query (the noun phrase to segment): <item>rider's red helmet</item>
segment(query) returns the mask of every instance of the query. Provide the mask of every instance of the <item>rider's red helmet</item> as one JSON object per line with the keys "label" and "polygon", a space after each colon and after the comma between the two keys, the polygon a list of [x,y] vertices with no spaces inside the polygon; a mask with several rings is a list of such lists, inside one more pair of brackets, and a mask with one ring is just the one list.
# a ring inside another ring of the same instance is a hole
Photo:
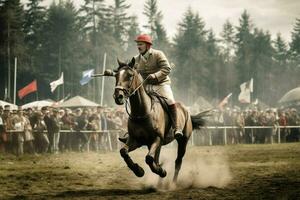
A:
{"label": "rider's red helmet", "polygon": [[145,42],[151,45],[152,45],[152,39],[150,35],[144,34],[140,34],[142,35],[138,35],[135,40],[137,42]]}

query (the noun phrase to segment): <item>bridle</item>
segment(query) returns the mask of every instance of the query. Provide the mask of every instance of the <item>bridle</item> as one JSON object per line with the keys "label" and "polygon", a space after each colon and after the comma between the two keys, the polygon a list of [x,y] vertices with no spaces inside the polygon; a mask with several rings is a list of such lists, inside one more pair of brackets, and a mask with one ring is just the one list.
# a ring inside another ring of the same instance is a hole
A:
{"label": "bridle", "polygon": [[[130,83],[128,88],[126,88],[122,86],[115,86],[115,90],[118,89],[124,92],[125,104],[125,108],[127,113],[129,117],[132,121],[143,121],[150,117],[150,113],[146,113],[144,116],[133,116],[129,113],[128,108],[129,102],[129,98],[135,94],[142,85],[146,82],[150,75],[147,76],[136,88],[132,90],[132,93],[130,90],[132,87],[134,81],[136,77],[136,73],[134,73],[133,77]],[[152,108],[152,104],[151,102],[151,107],[150,111],[151,113]],[[114,97],[115,99],[115,94]]]}
{"label": "bridle", "polygon": [[135,94],[138,89],[146,82],[150,75],[149,75],[134,89],[133,90],[131,93],[130,90],[132,88],[133,82],[134,81],[136,77],[136,73],[134,73],[134,75],[130,83],[128,88],[126,88],[122,86],[115,86],[115,89],[118,89],[124,92],[125,98],[126,100],[130,98],[131,96]]}

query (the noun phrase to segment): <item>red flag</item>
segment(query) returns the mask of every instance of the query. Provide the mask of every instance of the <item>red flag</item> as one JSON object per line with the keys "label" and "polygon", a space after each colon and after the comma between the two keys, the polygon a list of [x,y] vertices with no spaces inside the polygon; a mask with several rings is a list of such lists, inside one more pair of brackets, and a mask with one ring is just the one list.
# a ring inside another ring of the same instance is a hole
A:
{"label": "red flag", "polygon": [[33,92],[37,91],[37,83],[35,79],[34,81],[29,84],[23,88],[18,91],[18,95],[20,99],[21,99],[28,94]]}

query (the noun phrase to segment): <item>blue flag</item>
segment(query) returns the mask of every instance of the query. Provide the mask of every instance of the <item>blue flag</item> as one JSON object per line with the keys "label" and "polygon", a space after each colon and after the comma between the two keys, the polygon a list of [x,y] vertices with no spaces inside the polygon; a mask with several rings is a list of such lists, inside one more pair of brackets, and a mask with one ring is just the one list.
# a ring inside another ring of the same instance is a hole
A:
{"label": "blue flag", "polygon": [[87,84],[92,78],[92,76],[94,73],[94,69],[90,69],[90,70],[83,71],[82,73],[83,75],[81,81],[80,79],[80,84],[83,85]]}

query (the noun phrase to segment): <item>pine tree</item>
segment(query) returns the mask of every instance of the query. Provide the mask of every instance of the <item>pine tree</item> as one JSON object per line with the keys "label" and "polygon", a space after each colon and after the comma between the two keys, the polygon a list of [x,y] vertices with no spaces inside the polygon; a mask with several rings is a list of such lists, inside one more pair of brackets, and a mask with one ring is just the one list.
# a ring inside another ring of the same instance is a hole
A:
{"label": "pine tree", "polygon": [[286,42],[283,39],[280,33],[278,33],[276,38],[274,42],[273,40],[274,48],[274,58],[278,65],[283,66],[287,63],[287,58],[288,60],[287,53],[288,51]]}
{"label": "pine tree", "polygon": [[170,44],[168,40],[167,33],[165,28],[162,24],[162,22],[161,22],[163,17],[162,15],[158,15],[155,21],[155,30],[156,40],[155,38],[154,43],[155,47],[162,50],[166,53],[168,53],[169,52]]}
{"label": "pine tree", "polygon": [[104,4],[104,0],[85,0],[84,4],[81,7],[78,12],[80,13],[80,17],[79,18],[80,22],[80,26],[82,27],[84,33],[91,33],[91,31],[93,35],[92,40],[93,44],[95,40],[96,31],[98,28],[101,29],[105,27],[98,27],[98,25],[103,23],[104,20],[105,22],[105,14],[107,13],[107,9]]}
{"label": "pine tree", "polygon": [[224,75],[220,73],[220,68],[221,58],[218,46],[217,47],[217,42],[218,42],[212,29],[209,29],[206,44],[206,63],[207,69],[206,69],[211,75],[209,79],[207,81],[206,86],[211,90],[212,94],[214,97],[219,99],[220,93],[220,86],[221,88],[220,82]]}
{"label": "pine tree", "polygon": [[116,41],[123,46],[125,43],[126,35],[129,23],[130,18],[128,15],[128,9],[130,8],[130,4],[126,4],[126,0],[114,0],[114,5],[109,7],[109,11],[111,14],[112,20],[111,18],[113,30],[113,35]]}
{"label": "pine tree", "polygon": [[[274,41],[273,40],[274,56],[273,55],[274,63],[274,68],[273,72],[275,83],[270,83],[270,85],[278,85],[277,89],[274,91],[275,95],[276,95],[274,99],[279,99],[283,93],[284,94],[287,91],[294,87],[294,85],[293,80],[295,75],[293,72],[295,71],[290,68],[290,64],[288,56],[288,49],[287,44],[282,37],[280,33],[278,33]],[[282,80],[291,80],[283,84],[281,84]]]}
{"label": "pine tree", "polygon": [[[264,31],[259,29],[254,29],[253,49],[251,55],[252,55],[250,63],[251,63],[252,69],[251,71],[257,87],[256,86],[253,95],[261,98],[264,102],[271,103],[274,98],[275,89],[270,83],[274,81],[273,70],[274,72],[273,55],[273,49],[271,41],[271,37],[270,33]],[[268,91],[272,91],[269,95]]]}
{"label": "pine tree", "polygon": [[221,66],[220,73],[221,74],[223,75],[220,80],[220,85],[222,85],[224,93],[223,96],[224,96],[232,92],[232,88],[237,85],[240,84],[236,82],[237,76],[236,68],[234,66],[234,62],[235,54],[234,56],[235,48],[235,31],[234,27],[230,21],[228,20],[227,19],[223,26],[223,29],[220,35],[221,35],[220,46],[221,44],[221,53],[223,58],[224,64]]}
{"label": "pine tree", "polygon": [[[66,89],[65,94],[71,90],[70,88],[75,86],[70,81],[70,76],[74,76],[73,72],[74,73],[82,73],[77,68],[80,61],[75,53],[78,53],[79,36],[79,32],[76,19],[77,19],[77,12],[74,6],[71,2],[61,3],[57,5],[54,3],[52,4],[47,12],[46,20],[43,29],[43,38],[41,56],[41,63],[43,63],[43,73],[44,79],[40,81],[44,84],[45,90],[43,90],[44,95],[50,95],[49,89],[46,90],[50,86],[47,84],[61,76],[61,72],[65,72],[64,75],[64,85],[58,88],[55,92],[57,95],[57,99],[61,99],[64,95],[63,92],[63,88]],[[67,71],[72,73],[66,73]]]}
{"label": "pine tree", "polygon": [[137,52],[136,42],[134,41],[136,38],[136,37],[140,32],[139,26],[137,20],[137,16],[131,16],[131,18],[127,35],[128,35],[128,44],[127,51],[129,55],[135,55]]}
{"label": "pine tree", "polygon": [[184,58],[188,57],[189,53],[189,51],[192,51],[200,47],[204,46],[205,39],[207,31],[204,29],[205,25],[205,24],[201,18],[199,17],[198,13],[194,14],[190,7],[184,14],[182,21],[178,24],[179,28],[178,27],[178,32],[175,36],[175,52],[174,52],[178,61],[180,65],[183,64],[184,60],[179,58]]}
{"label": "pine tree", "polygon": [[[205,25],[204,21],[200,18],[198,13],[194,13],[189,7],[188,9],[184,14],[183,18],[178,25],[178,31],[174,39],[174,48],[173,56],[176,62],[175,65],[176,65],[174,73],[173,72],[174,79],[173,79],[179,94],[181,93],[188,94],[183,97],[178,97],[185,100],[189,104],[193,102],[195,98],[198,98],[199,94],[204,92],[203,89],[206,85],[206,81],[209,76],[209,72],[206,70],[208,66],[206,66],[206,57],[207,51],[205,41],[206,43],[206,35],[207,31],[204,29]],[[198,77],[201,75],[201,78]]]}
{"label": "pine tree", "polygon": [[148,30],[149,33],[152,37],[155,40],[157,36],[155,34],[156,27],[155,24],[157,17],[163,16],[162,15],[160,11],[158,11],[157,0],[148,0],[145,2],[143,14],[147,17],[147,24],[143,26]]}
{"label": "pine tree", "polygon": [[40,49],[41,43],[42,27],[45,21],[45,17],[46,13],[45,8],[39,5],[42,1],[43,0],[30,0],[28,4],[27,5],[28,10],[25,10],[25,16],[24,31],[26,34],[25,38],[25,42],[28,47],[30,54],[29,58],[30,60],[30,65],[32,70],[35,71],[39,69],[36,65],[36,59],[37,53]]}
{"label": "pine tree", "polygon": [[18,58],[19,63],[22,63],[22,68],[19,68],[19,73],[23,72],[28,68],[25,61],[26,57],[26,49],[24,43],[23,22],[24,24],[24,12],[23,7],[20,2],[20,0],[6,0],[2,1],[0,9],[0,58],[0,65],[5,66],[5,67],[1,69],[0,77],[1,81],[2,91],[4,91],[5,86],[8,90],[8,95],[6,96],[7,100],[12,101],[12,68],[14,61],[14,57]]}
{"label": "pine tree", "polygon": [[253,54],[253,43],[252,24],[250,18],[250,16],[246,10],[242,13],[242,14],[239,20],[239,25],[237,28],[237,32],[235,41],[236,41],[237,48],[236,53],[236,67],[238,71],[239,78],[239,82],[241,83],[249,80],[253,77],[254,73],[254,70],[252,65],[251,60],[253,57],[252,52]]}
{"label": "pine tree", "polygon": [[[113,35],[112,18],[112,14],[104,3],[104,0],[85,0],[84,3],[79,10],[80,16],[79,18],[81,34],[83,39],[82,41],[86,50],[85,54],[87,62],[83,65],[85,69],[94,69],[97,71],[101,71],[101,59],[103,56],[103,49],[105,45],[104,43],[112,38],[107,39],[105,35]],[[88,89],[86,90],[88,94],[93,94],[88,97],[94,99],[92,100],[96,100],[95,95],[99,93],[96,90],[96,81],[91,82],[93,85],[89,84],[87,85]]]}
{"label": "pine tree", "polygon": [[230,21],[228,20],[227,19],[225,23],[223,26],[223,30],[221,33],[221,42],[223,47],[222,50],[223,55],[226,62],[230,62],[232,60],[234,52],[234,34],[235,36],[234,28]]}
{"label": "pine tree", "polygon": [[153,42],[155,47],[162,50],[166,53],[169,51],[170,45],[170,44],[167,37],[167,33],[165,28],[162,23],[163,16],[161,11],[158,10],[157,0],[147,0],[144,6],[144,10],[143,14],[147,17],[147,24],[143,26],[148,30],[148,33],[152,36]]}
{"label": "pine tree", "polygon": [[297,17],[296,22],[293,28],[292,35],[292,40],[290,44],[290,53],[292,57],[292,59],[298,63],[298,66],[300,66],[300,18],[298,18]]}

